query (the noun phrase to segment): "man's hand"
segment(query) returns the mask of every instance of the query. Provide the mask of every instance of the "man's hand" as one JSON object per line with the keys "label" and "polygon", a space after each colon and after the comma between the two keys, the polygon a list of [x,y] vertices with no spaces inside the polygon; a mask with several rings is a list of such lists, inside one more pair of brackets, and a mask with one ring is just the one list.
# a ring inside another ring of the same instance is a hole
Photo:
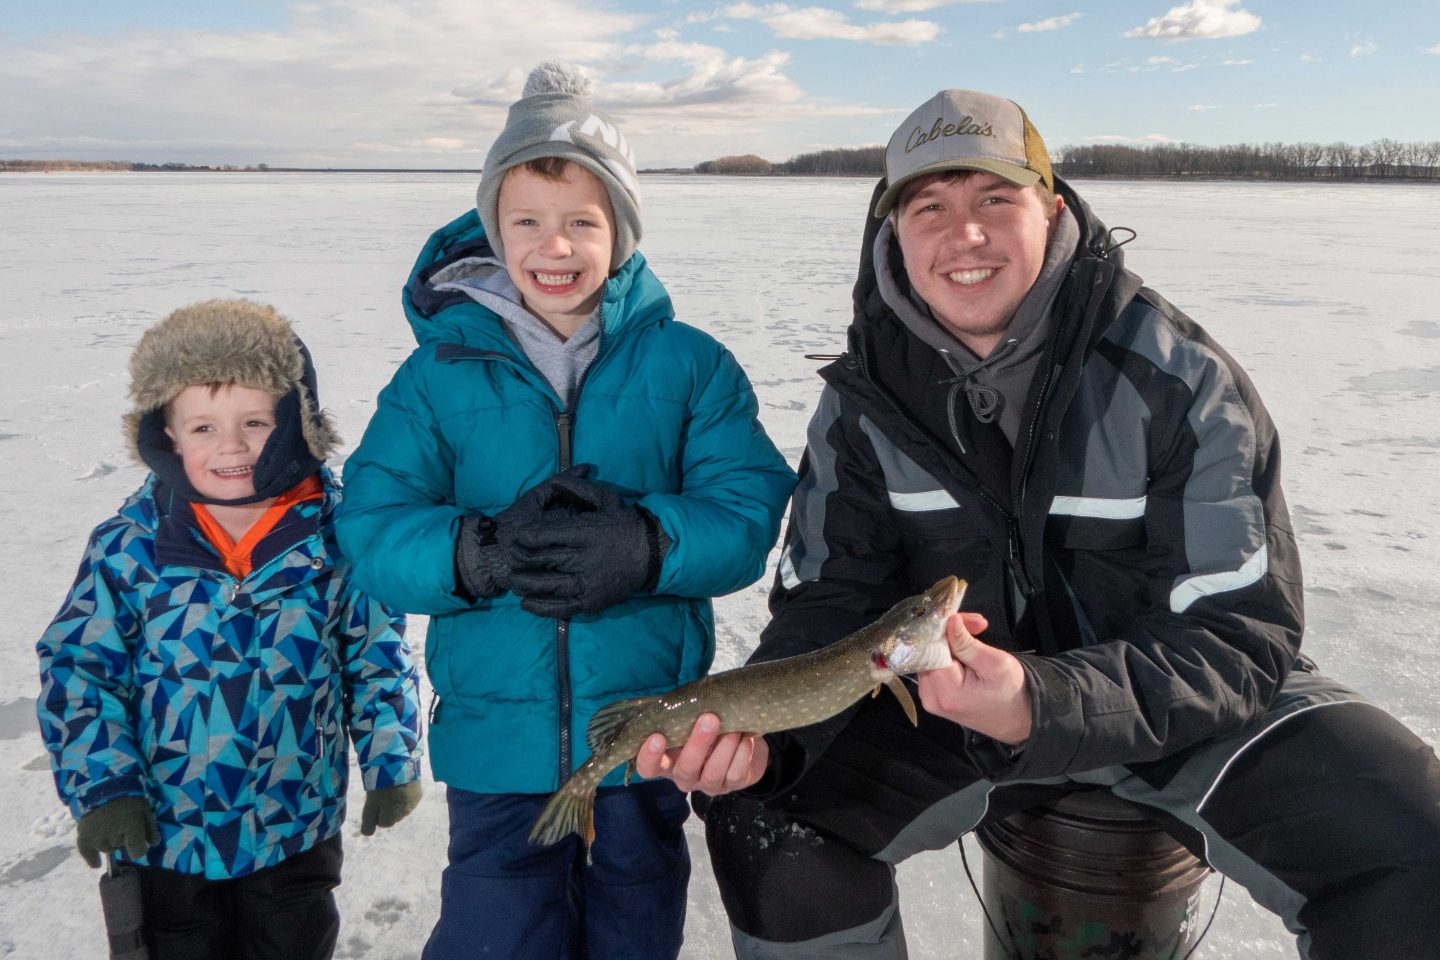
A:
{"label": "man's hand", "polygon": [[1029,739],[1032,723],[1030,698],[1024,669],[1017,658],[1008,652],[987,645],[975,638],[989,625],[982,615],[967,612],[954,614],[946,623],[946,632],[953,659],[947,666],[921,673],[917,677],[921,704],[927,711],[1007,744],[1020,744]]}
{"label": "man's hand", "polygon": [[636,759],[636,771],[645,778],[664,777],[672,780],[681,790],[702,792],[714,796],[745,788],[759,781],[768,764],[768,745],[762,736],[737,733],[718,734],[719,720],[714,714],[706,713],[698,718],[688,739],[679,747],[667,749],[666,737],[657,733],[646,739]]}

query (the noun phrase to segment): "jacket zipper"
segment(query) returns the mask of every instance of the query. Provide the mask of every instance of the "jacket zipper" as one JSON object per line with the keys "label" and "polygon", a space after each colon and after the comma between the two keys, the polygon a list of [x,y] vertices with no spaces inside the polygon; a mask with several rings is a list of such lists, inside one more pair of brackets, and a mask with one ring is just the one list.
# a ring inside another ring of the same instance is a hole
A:
{"label": "jacket zipper", "polygon": [[[562,783],[570,776],[573,760],[573,747],[571,729],[573,714],[573,695],[569,661],[569,619],[560,619],[555,622],[557,704],[558,708],[558,783]],[[591,371],[603,355],[606,340],[603,312],[603,291],[596,323],[600,324],[596,356],[581,375],[567,409],[555,409],[554,416],[558,445],[559,468],[562,472],[572,466],[574,417],[584,385]]]}
{"label": "jacket zipper", "polygon": [[[1006,522],[1007,536],[1007,564],[1023,595],[1028,599],[1034,594],[1034,586],[1026,575],[1020,562],[1019,530],[1017,517],[986,490],[983,484],[977,481],[975,488],[983,499],[999,512]],[[876,394],[882,397],[896,415],[906,422],[911,422],[909,417],[874,381],[859,352],[851,350],[849,363],[858,368]]]}

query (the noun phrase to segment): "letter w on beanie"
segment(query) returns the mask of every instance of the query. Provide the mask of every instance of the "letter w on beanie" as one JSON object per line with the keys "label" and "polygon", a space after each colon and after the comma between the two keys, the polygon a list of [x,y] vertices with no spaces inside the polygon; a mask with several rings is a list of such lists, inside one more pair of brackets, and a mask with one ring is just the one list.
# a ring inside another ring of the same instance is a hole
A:
{"label": "letter w on beanie", "polygon": [[539,158],[558,157],[577,163],[596,176],[606,188],[613,214],[615,239],[610,268],[612,274],[632,255],[641,238],[640,199],[633,150],[614,119],[592,107],[588,80],[573,66],[546,62],[532,70],[520,99],[510,107],[506,124],[488,152],[477,192],[476,206],[489,243],[502,260],[504,256],[499,226],[498,195],[506,173],[515,167]]}

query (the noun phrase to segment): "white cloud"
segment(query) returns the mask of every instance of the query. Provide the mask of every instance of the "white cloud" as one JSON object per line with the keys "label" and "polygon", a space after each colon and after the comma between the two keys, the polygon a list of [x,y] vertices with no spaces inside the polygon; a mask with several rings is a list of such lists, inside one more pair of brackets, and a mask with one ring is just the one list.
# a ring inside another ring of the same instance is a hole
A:
{"label": "white cloud", "polygon": [[0,132],[16,155],[135,160],[309,166],[478,166],[533,64],[552,58],[577,62],[591,78],[597,102],[619,118],[643,165],[693,161],[745,146],[759,150],[782,139],[823,136],[822,121],[894,113],[834,98],[817,105],[788,77],[789,55],[777,50],[751,57],[733,56],[717,46],[687,43],[658,23],[583,0],[491,0],[482,8],[471,0],[312,0],[294,7],[283,29],[267,31],[132,30],[97,37],[78,33],[28,38],[23,44],[0,34]]}
{"label": "white cloud", "polygon": [[1352,46],[1349,52],[1349,57],[1356,58],[1372,55],[1378,51],[1378,45],[1371,37]]}
{"label": "white cloud", "polygon": [[1435,45],[1424,49],[1424,52],[1430,54],[1440,55],[1440,42]]}
{"label": "white cloud", "polygon": [[1016,29],[1020,33],[1043,32],[1061,29],[1068,26],[1081,17],[1082,13],[1076,12],[1065,15],[1051,17],[1036,22],[1020,24]]}
{"label": "white cloud", "polygon": [[919,20],[887,21],[862,26],[852,23],[842,12],[820,7],[793,8],[785,4],[769,4],[761,7],[746,2],[723,7],[721,15],[735,19],[751,19],[766,23],[778,37],[789,39],[838,39],[887,45],[926,43],[940,34],[940,25],[930,21]]}
{"label": "white cloud", "polygon": [[1252,63],[1253,61],[1249,59],[1236,59],[1235,58],[1222,60],[1222,65],[1229,66],[1247,65]]}
{"label": "white cloud", "polygon": [[1087,68],[1082,65],[1077,65],[1072,67],[1069,71],[1070,74],[1083,74],[1088,72]]}
{"label": "white cloud", "polygon": [[1221,109],[1220,105],[1206,104],[1195,104],[1186,109],[1196,112],[1206,112]]}
{"label": "white cloud", "polygon": [[1172,8],[1162,16],[1152,18],[1142,26],[1123,33],[1126,38],[1156,38],[1178,41],[1194,39],[1214,39],[1244,35],[1256,31],[1261,25],[1261,18],[1242,9],[1233,9],[1241,0],[1192,0],[1188,4]]}
{"label": "white cloud", "polygon": [[1313,55],[1308,52],[1303,52],[1299,58],[1301,62],[1310,63],[1316,63],[1321,62],[1321,58]]}
{"label": "white cloud", "polygon": [[995,2],[995,0],[856,0],[854,6],[858,9],[888,13],[914,13],[964,3],[976,3]]}
{"label": "white cloud", "polygon": [[1002,30],[998,30],[992,33],[991,38],[997,41],[1006,39],[1006,33]]}

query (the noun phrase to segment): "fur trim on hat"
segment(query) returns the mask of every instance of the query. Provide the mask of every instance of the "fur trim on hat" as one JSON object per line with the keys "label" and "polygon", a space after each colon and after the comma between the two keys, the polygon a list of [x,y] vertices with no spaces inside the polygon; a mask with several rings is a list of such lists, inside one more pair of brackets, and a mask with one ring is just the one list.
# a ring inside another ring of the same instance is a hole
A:
{"label": "fur trim on hat", "polygon": [[299,390],[303,420],[301,426],[309,452],[322,462],[339,446],[340,438],[330,415],[321,409],[306,382],[315,382],[300,343],[289,322],[272,307],[242,299],[214,299],[180,308],[143,334],[129,361],[131,411],[123,417],[125,434],[133,455],[139,460],[138,443],[140,419],[164,407],[186,388],[193,385],[234,384],[261,390],[279,398],[293,390]]}

